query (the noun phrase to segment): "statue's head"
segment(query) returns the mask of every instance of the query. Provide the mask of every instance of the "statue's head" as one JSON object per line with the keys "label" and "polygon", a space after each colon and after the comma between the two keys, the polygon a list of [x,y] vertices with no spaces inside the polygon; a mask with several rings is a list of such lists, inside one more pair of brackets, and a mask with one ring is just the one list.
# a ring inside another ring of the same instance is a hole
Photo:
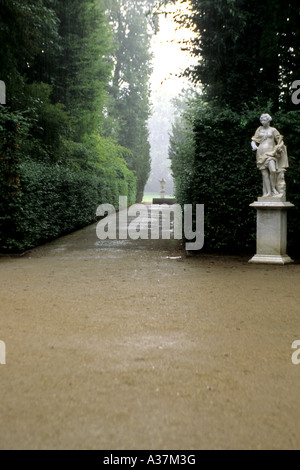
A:
{"label": "statue's head", "polygon": [[262,114],[260,118],[260,120],[262,124],[269,123],[272,121],[272,117],[268,114]]}

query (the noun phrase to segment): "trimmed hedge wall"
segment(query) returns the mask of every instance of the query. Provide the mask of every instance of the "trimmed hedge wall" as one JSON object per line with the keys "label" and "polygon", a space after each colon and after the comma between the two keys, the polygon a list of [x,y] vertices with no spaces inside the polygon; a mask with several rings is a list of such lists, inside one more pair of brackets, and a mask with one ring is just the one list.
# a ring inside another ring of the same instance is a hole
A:
{"label": "trimmed hedge wall", "polygon": [[[11,113],[5,107],[0,107],[0,249],[1,253],[18,253],[51,240],[85,226],[96,221],[96,210],[99,205],[105,203],[113,204],[118,210],[119,196],[127,196],[129,205],[136,203],[136,176],[127,167],[125,159],[121,155],[122,148],[117,146],[105,139],[97,138],[97,146],[76,146],[85,165],[85,170],[80,165],[80,159],[74,160],[72,155],[68,155],[65,163],[60,163],[48,161],[39,161],[28,157],[28,145],[30,141],[27,122],[20,113]],[[85,154],[90,155],[90,161],[85,162]],[[70,146],[71,154],[74,149]]]}
{"label": "trimmed hedge wall", "polygon": [[19,165],[20,186],[18,190],[9,192],[1,199],[2,207],[0,221],[1,227],[0,234],[1,252],[19,252],[33,247],[62,235],[83,227],[96,221],[96,209],[101,203],[106,202],[112,203],[117,209],[119,195],[128,196],[129,205],[135,201],[135,179],[132,175],[131,180],[104,177],[106,175],[98,176],[86,171],[28,161]]}

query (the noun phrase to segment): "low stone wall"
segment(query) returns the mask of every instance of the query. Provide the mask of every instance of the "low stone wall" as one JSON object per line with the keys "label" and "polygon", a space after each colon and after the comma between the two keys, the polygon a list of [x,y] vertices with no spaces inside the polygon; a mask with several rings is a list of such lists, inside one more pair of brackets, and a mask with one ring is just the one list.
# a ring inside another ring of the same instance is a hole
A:
{"label": "low stone wall", "polygon": [[163,204],[172,205],[177,203],[176,199],[172,198],[155,198],[152,200],[152,204],[159,204],[159,205]]}

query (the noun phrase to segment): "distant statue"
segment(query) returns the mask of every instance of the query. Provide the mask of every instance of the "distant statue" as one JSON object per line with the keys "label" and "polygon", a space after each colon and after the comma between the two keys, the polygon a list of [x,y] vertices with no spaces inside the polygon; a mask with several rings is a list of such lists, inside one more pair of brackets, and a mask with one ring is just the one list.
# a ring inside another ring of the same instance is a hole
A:
{"label": "distant statue", "polygon": [[161,186],[160,196],[163,200],[165,196],[165,186],[166,182],[164,178],[163,179],[159,181]]}
{"label": "distant statue", "polygon": [[286,191],[285,176],[286,169],[289,167],[287,151],[283,141],[283,136],[279,133],[277,129],[270,126],[272,119],[269,114],[263,114],[260,118],[261,126],[257,129],[255,134],[252,138],[251,144],[253,151],[256,151],[257,168],[262,171],[263,185],[263,197],[280,197],[285,196]]}

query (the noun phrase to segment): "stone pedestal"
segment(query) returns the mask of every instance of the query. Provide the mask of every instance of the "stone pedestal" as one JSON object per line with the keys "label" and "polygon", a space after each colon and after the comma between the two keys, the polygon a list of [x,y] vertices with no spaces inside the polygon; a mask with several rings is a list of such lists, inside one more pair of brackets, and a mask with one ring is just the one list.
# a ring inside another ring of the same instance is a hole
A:
{"label": "stone pedestal", "polygon": [[287,210],[295,206],[289,202],[286,202],[285,197],[261,197],[255,202],[249,205],[257,210],[257,254],[248,262],[252,263],[285,264],[292,263],[293,261],[287,254]]}

